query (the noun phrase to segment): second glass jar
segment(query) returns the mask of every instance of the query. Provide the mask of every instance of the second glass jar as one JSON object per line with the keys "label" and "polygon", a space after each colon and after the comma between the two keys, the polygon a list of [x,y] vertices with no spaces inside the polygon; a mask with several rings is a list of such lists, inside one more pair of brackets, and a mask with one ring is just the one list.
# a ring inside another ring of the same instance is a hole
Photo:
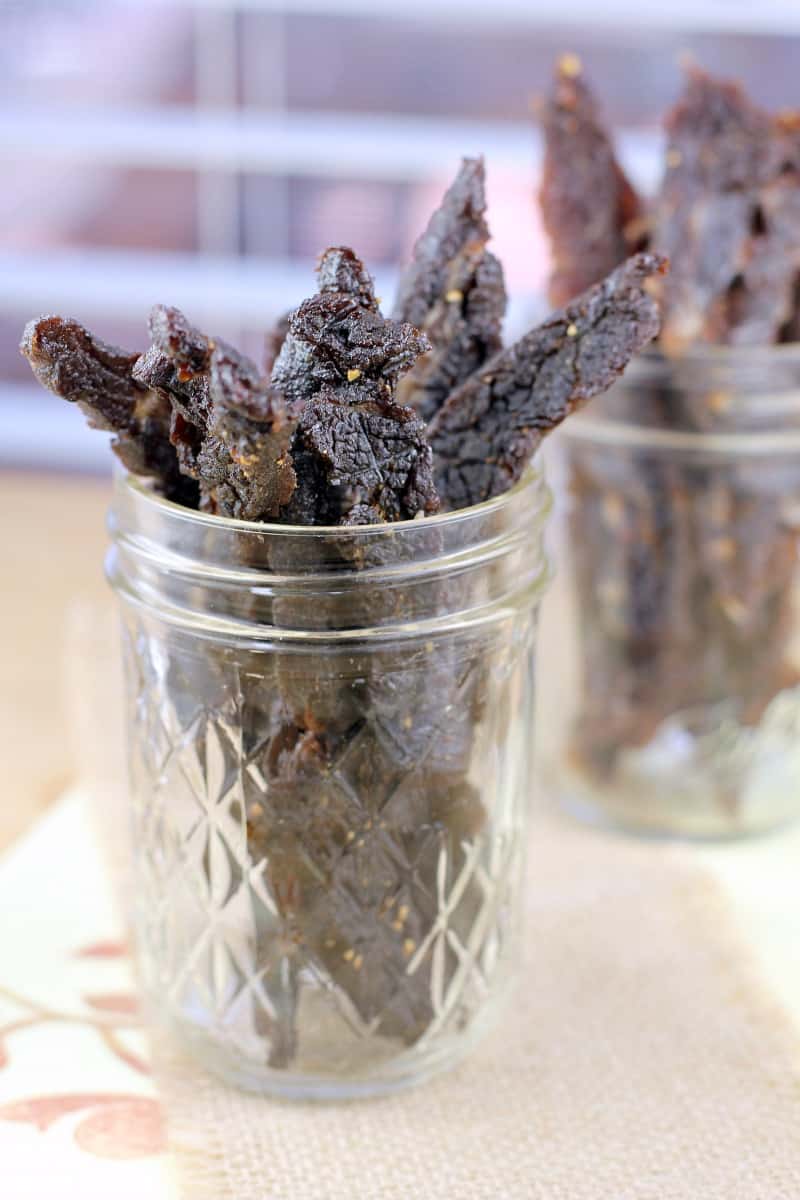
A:
{"label": "second glass jar", "polygon": [[616,388],[566,425],[560,437],[560,473],[567,501],[562,614],[569,683],[556,703],[560,719],[547,748],[549,779],[563,803],[583,817],[646,832],[707,837],[734,836],[765,830],[800,816],[800,348],[789,346],[757,350],[708,348],[674,363],[652,352],[636,362]]}

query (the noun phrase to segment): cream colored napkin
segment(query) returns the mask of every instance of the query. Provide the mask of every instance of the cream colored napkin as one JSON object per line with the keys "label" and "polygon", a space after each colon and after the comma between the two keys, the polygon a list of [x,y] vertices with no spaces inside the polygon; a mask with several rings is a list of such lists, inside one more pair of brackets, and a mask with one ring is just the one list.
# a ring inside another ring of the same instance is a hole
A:
{"label": "cream colored napkin", "polygon": [[0,1198],[8,1200],[175,1200],[167,1171],[160,1106],[146,1065],[147,1042],[133,992],[131,967],[110,902],[108,880],[88,827],[83,797],[74,792],[60,799],[0,860]]}
{"label": "cream colored napkin", "polygon": [[798,1200],[800,1188],[800,1043],[787,1015],[764,994],[713,882],[675,851],[584,831],[546,819],[533,828],[529,887],[527,957],[516,997],[501,1027],[456,1071],[412,1092],[384,1100],[320,1106],[280,1103],[237,1093],[213,1081],[166,1044],[156,1046],[156,1078],[163,1098],[182,1196],[189,1200],[451,1200]]}

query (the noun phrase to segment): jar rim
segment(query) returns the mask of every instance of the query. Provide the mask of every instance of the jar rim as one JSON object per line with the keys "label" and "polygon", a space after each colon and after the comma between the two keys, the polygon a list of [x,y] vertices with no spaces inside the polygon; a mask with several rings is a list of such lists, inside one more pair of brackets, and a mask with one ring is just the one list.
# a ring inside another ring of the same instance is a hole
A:
{"label": "jar rim", "polygon": [[[701,394],[704,390],[730,393],[737,400],[706,428],[677,427],[631,420],[627,413],[619,415],[603,407],[603,396],[568,421],[557,434],[568,441],[623,446],[663,452],[682,451],[711,455],[756,458],[766,455],[800,453],[800,342],[764,346],[694,345],[681,355],[669,356],[656,346],[648,346],[631,363],[607,395],[619,395],[619,390],[653,387],[662,387],[675,396]],[[790,368],[786,377],[754,383],[751,371]]]}
{"label": "jar rim", "polygon": [[171,624],[211,637],[261,643],[271,638],[295,645],[329,643],[344,647],[359,639],[419,638],[423,631],[438,637],[443,625],[465,631],[496,625],[518,604],[540,596],[550,574],[543,538],[552,500],[539,463],[529,467],[515,487],[484,504],[423,520],[350,527],[265,525],[199,513],[162,499],[139,480],[118,472],[116,500],[108,516],[112,542],[107,559],[107,578],[125,602]]}
{"label": "jar rim", "polygon": [[222,531],[277,536],[330,536],[343,537],[370,534],[376,536],[393,531],[401,531],[422,527],[429,529],[447,527],[491,513],[513,502],[534,484],[541,482],[543,472],[540,450],[536,451],[519,480],[504,492],[478,504],[463,508],[400,521],[351,526],[335,525],[300,525],[253,521],[202,512],[169,500],[155,492],[146,479],[119,468],[117,484],[131,491],[139,501],[149,504],[175,517]]}
{"label": "jar rim", "polygon": [[800,429],[763,432],[749,430],[733,433],[693,432],[640,425],[616,419],[582,414],[559,434],[564,440],[663,451],[675,450],[698,451],[711,455],[757,458],[766,455],[798,453],[800,449]]}
{"label": "jar rim", "polygon": [[652,343],[642,349],[632,361],[631,367],[637,363],[660,364],[667,368],[674,368],[695,363],[717,365],[744,365],[764,359],[774,362],[791,362],[795,360],[800,366],[800,341],[773,344],[747,345],[704,343],[694,343],[680,353],[666,354],[657,343]]}

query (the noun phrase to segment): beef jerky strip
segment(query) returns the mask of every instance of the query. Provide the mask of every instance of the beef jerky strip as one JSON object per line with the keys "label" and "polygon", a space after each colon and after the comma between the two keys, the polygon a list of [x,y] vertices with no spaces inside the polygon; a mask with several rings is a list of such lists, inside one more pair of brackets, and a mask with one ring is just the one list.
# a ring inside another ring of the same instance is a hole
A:
{"label": "beef jerky strip", "polygon": [[246,497],[239,492],[228,504],[234,515],[250,520],[275,518],[289,501],[295,489],[296,479],[289,450],[293,424],[289,418],[281,395],[269,386],[252,361],[218,338],[211,352],[209,384],[211,415],[208,426],[210,438],[224,447],[246,482]]}
{"label": "beef jerky strip", "polygon": [[[800,142],[796,115],[773,119],[756,109],[736,86],[716,81],[696,70],[691,71],[684,96],[668,119],[671,141],[659,212],[659,248],[666,248],[668,236],[680,244],[675,291],[672,278],[665,284],[665,347],[679,352],[690,340],[756,346],[791,338],[800,276]],[[717,469],[711,478],[701,467],[687,480],[694,544],[686,564],[697,580],[691,615],[695,644],[676,658],[672,684],[666,672],[651,673],[659,698],[675,692],[672,711],[690,704],[696,678],[704,682],[704,693],[697,701],[736,700],[744,721],[756,721],[766,704],[790,683],[789,655],[792,565],[796,560],[797,533],[783,525],[780,498],[738,466],[730,471]],[[688,426],[702,429],[714,423],[707,394],[682,390],[679,416]]]}
{"label": "beef jerky strip", "polygon": [[[361,723],[346,741],[324,732],[301,731],[287,723],[271,741],[258,765],[270,788],[254,792],[255,802],[249,806],[248,835],[252,856],[266,858],[269,883],[298,954],[318,971],[320,966],[348,998],[363,1019],[379,1022],[380,1033],[413,1043],[431,1019],[429,970],[408,974],[409,938],[417,947],[432,923],[431,902],[435,908],[435,874],[442,839],[440,829],[431,819],[431,785],[420,776],[412,789],[409,777],[381,753],[368,724]],[[442,817],[453,800],[438,780],[433,810]],[[277,1047],[291,1045],[293,1021],[283,1020],[284,1032]]]}
{"label": "beef jerky strip", "polygon": [[379,313],[363,306],[349,293],[330,292],[320,294],[303,303],[292,318],[291,335],[309,347],[312,374],[318,367],[328,386],[340,389],[358,380],[368,385],[375,395],[392,395],[399,376],[410,368],[420,355],[430,347],[427,339],[412,326],[385,318]]}
{"label": "beef jerky strip", "polygon": [[412,261],[401,277],[393,314],[395,319],[409,322],[418,327],[423,324],[430,309],[442,295],[451,262],[467,244],[477,242],[485,246],[489,239],[489,232],[485,217],[485,171],[482,159],[463,159],[459,173],[415,246]]}
{"label": "beef jerky strip", "polygon": [[551,242],[553,264],[548,291],[551,304],[560,307],[603,278],[637,248],[642,232],[639,199],[616,159],[612,142],[600,119],[595,99],[583,76],[579,58],[567,54],[558,61],[552,91],[539,108],[545,147],[542,182],[539,197],[544,226]]}
{"label": "beef jerky strip", "polygon": [[484,161],[465,159],[455,180],[415,247],[413,260],[402,276],[393,317],[412,323],[425,333],[433,347],[398,384],[398,400],[417,409],[424,420],[429,421],[453,389],[502,347],[501,326],[507,302],[502,268],[498,260],[485,249],[489,234],[485,219]]}
{"label": "beef jerky strip", "polygon": [[[257,790],[247,804],[251,852],[257,856],[263,837],[270,886],[297,953],[283,978],[283,1002],[269,1030],[271,1064],[291,1062],[295,1052],[296,962],[310,961],[315,971],[323,970],[367,1019],[385,1011],[384,1021],[394,1034],[411,1041],[430,1016],[423,976],[404,989],[418,1005],[414,1022],[404,1011],[394,1019],[389,1015],[402,996],[407,963],[402,938],[381,913],[382,900],[401,894],[398,867],[382,860],[380,844],[373,847],[370,885],[364,883],[365,866],[355,833],[365,818],[365,803],[377,806],[396,781],[398,771],[378,767],[378,744],[366,714],[371,707],[366,682],[373,666],[369,654],[359,663],[349,659],[350,676],[342,677],[342,661],[336,656],[322,656],[312,671],[299,669],[295,654],[277,654],[273,691],[275,711],[260,732],[265,738],[259,763],[270,788]],[[337,248],[324,255],[319,268],[320,294],[293,315],[280,366],[272,376],[290,396],[300,420],[290,450],[299,485],[283,519],[305,524],[412,516],[432,501],[431,455],[424,439],[424,426],[412,412],[390,404],[394,379],[425,347],[417,332],[379,317],[370,278],[352,252]],[[364,755],[371,765],[370,790],[352,793],[341,785]],[[302,596],[287,601],[289,622],[296,622]],[[250,704],[253,687],[247,686],[243,704]],[[282,621],[282,606],[276,602],[274,619]],[[381,894],[374,897],[379,870]],[[331,543],[331,558],[341,548]]]}
{"label": "beef jerky strip", "polygon": [[298,478],[298,498],[293,509],[298,516],[301,505],[304,524],[367,524],[408,519],[438,510],[438,500],[434,486],[431,450],[425,436],[425,425],[411,408],[376,402],[367,390],[354,388],[351,397],[343,402],[333,390],[324,390],[306,404],[292,441],[292,456]]}
{"label": "beef jerky strip", "polygon": [[317,267],[318,290],[320,294],[337,293],[345,293],[353,297],[361,307],[378,313],[379,305],[375,292],[373,279],[363,263],[349,247],[331,247],[321,255]]}
{"label": "beef jerky strip", "polygon": [[749,235],[745,244],[746,258],[742,266],[741,277],[733,279],[726,311],[730,326],[729,332],[723,331],[720,339],[739,345],[762,345],[797,338],[797,321],[800,314],[800,114],[787,114],[773,121],[761,182],[750,216]]}
{"label": "beef jerky strip", "polygon": [[666,269],[664,258],[642,253],[630,259],[601,282],[510,347],[500,352],[449,397],[428,428],[437,475],[437,485],[444,507],[455,509],[475,504],[505,492],[519,477],[542,439],[567,416],[593,396],[607,389],[636,353],[659,332],[658,306],[643,287],[646,280]]}
{"label": "beef jerky strip", "polygon": [[[432,1019],[428,966],[409,976],[409,944],[417,945],[435,918],[435,871],[442,834],[434,831],[431,816],[445,789],[425,774],[419,788],[428,823],[419,827],[411,801],[401,796],[399,786],[417,761],[422,764],[436,731],[428,725],[424,742],[405,715],[418,712],[422,678],[430,696],[430,672],[417,663],[410,670],[407,651],[322,659],[311,677],[286,655],[278,663],[278,685],[286,720],[270,744],[264,770],[275,783],[303,778],[301,792],[289,785],[287,800],[298,826],[296,837],[271,870],[280,910],[291,918],[305,951],[342,991],[363,1019],[379,1023],[380,1032],[411,1044]],[[380,317],[370,280],[350,251],[330,251],[320,263],[320,295],[302,305],[292,320],[289,349],[273,377],[303,404],[291,450],[299,485],[285,519],[305,524],[349,524],[408,518],[435,508],[431,456],[420,417],[392,400],[397,380],[428,344],[412,326]],[[352,595],[352,620],[367,624],[387,618],[386,607],[403,603],[398,590],[371,586],[368,579]],[[347,538],[331,536],[327,552],[350,566],[357,548],[357,566],[376,566],[372,556]],[[454,684],[450,672],[436,696],[436,719],[445,723]],[[306,373],[300,389],[293,390],[290,374],[300,363]],[[304,787],[313,801],[310,812],[297,803]],[[464,780],[463,773],[449,787],[453,795]],[[264,818],[255,813],[255,837]],[[271,821],[269,806],[258,805]]]}
{"label": "beef jerky strip", "polygon": [[[451,643],[438,641],[415,654],[405,647],[367,656],[358,673],[367,685],[361,708],[363,721],[345,741],[333,775],[355,772],[357,793],[370,801],[356,828],[354,838],[332,865],[332,888],[309,920],[320,922],[319,954],[335,978],[341,978],[346,954],[363,969],[344,974],[348,995],[364,1021],[378,1021],[380,1032],[412,1044],[430,1023],[435,1006],[431,956],[426,956],[409,972],[410,959],[434,926],[437,913],[437,874],[444,858],[456,874],[487,817],[468,775],[480,717],[486,664],[478,653],[462,657]],[[401,418],[403,437],[391,451],[398,430],[369,439],[380,450],[371,469],[389,467],[394,478],[387,495],[382,479],[378,504],[366,497],[339,520],[347,523],[407,517],[418,511],[432,511],[436,503],[421,423],[408,410],[381,403],[378,417],[367,382],[364,400],[356,401],[358,382],[351,392],[349,414],[371,412],[384,428],[387,417]],[[431,354],[417,361],[438,369],[440,390],[451,389],[442,369],[456,332],[465,330],[465,343],[489,322],[478,323],[484,282],[495,286],[486,307],[499,292],[501,314],[505,296],[481,237],[466,242],[448,262],[424,332],[436,328],[440,317],[452,323]],[[368,579],[352,606],[366,624],[411,610],[401,590],[370,587]],[[378,544],[361,548],[359,562],[365,569],[379,564],[385,548]],[[458,965],[452,959],[441,965],[440,984],[446,987]],[[398,377],[396,396],[404,395],[406,376],[399,376],[397,355],[392,354],[392,379]],[[314,447],[324,462],[331,463],[331,445]],[[411,492],[402,477],[408,461],[414,476]],[[469,358],[453,366],[453,379],[469,368]],[[431,556],[438,550],[438,529],[430,529]],[[462,290],[464,298],[441,296],[441,288]],[[353,550],[343,542],[342,555],[348,558]],[[349,478],[361,489],[360,472]],[[447,230],[440,230],[439,242],[448,242]],[[327,432],[333,427],[329,417],[321,427]],[[478,352],[472,360],[476,365],[486,355]],[[311,401],[300,427],[316,402]],[[474,171],[464,172],[474,182]]]}
{"label": "beef jerky strip", "polygon": [[[486,250],[490,232],[486,221],[485,172],[482,159],[464,159],[457,175],[415,246],[412,262],[402,275],[394,311],[395,318],[413,322],[427,335],[432,347],[398,383],[397,398],[415,408],[426,421],[434,417],[449,395],[502,347],[501,329],[506,299],[502,269],[497,259]],[[454,648],[437,643],[428,653],[427,687],[397,669],[387,670],[371,685],[374,735],[390,756],[410,769],[449,777],[455,793],[463,793],[474,729],[479,725],[481,698],[486,694],[481,662],[477,658],[466,672]],[[458,580],[439,581],[445,605],[458,603],[450,593],[462,586]],[[430,530],[431,554],[435,555],[438,530]]]}
{"label": "beef jerky strip", "polygon": [[207,436],[211,407],[208,376],[210,361],[209,339],[193,326],[178,309],[170,306],[157,305],[151,311],[148,322],[152,343],[146,353],[140,356],[133,368],[134,378],[142,384],[158,390],[171,406],[170,436],[176,451],[181,470],[188,476],[201,481],[202,507],[208,507],[208,482],[201,479],[198,458]]}
{"label": "beef jerky strip", "polygon": [[691,499],[681,467],[656,455],[632,457],[621,449],[577,443],[570,448],[569,465],[571,566],[575,576],[583,671],[581,709],[573,727],[571,755],[587,769],[603,778],[614,768],[621,748],[645,744],[665,717],[681,706],[681,659],[694,651],[694,596],[698,577],[690,509]]}
{"label": "beef jerky strip", "polygon": [[[364,265],[349,247],[331,247],[321,255],[317,266],[318,288],[319,293],[346,293],[354,297],[362,307],[377,311],[378,305],[372,278]],[[295,341],[290,331],[293,314],[291,310],[283,315],[265,338],[265,373],[271,375],[287,340],[288,344],[277,373],[277,383],[290,399],[298,393],[301,400],[305,397],[308,384],[307,365],[308,347]]]}
{"label": "beef jerky strip", "polygon": [[77,404],[93,428],[116,433],[111,446],[128,470],[136,474],[153,477],[166,497],[193,507],[197,507],[197,488],[181,476],[175,452],[169,441],[170,406],[159,393],[137,382],[131,373],[138,356],[101,342],[76,321],[48,315],[30,322],[25,327],[20,348],[40,383],[66,400]]}
{"label": "beef jerky strip", "polygon": [[[299,310],[288,317],[288,329],[272,367],[271,382],[284,396],[290,413],[295,416],[299,415],[305,402],[323,386],[341,381],[341,374],[324,351],[317,354],[310,331],[300,324],[304,319]],[[346,297],[349,301],[349,310],[362,310],[376,318],[375,325],[379,328],[378,305],[371,276],[352,250],[346,247],[331,247],[321,256],[317,269],[319,296],[307,302],[303,309],[315,301],[320,308],[320,297],[339,297],[340,308]]]}
{"label": "beef jerky strip", "polygon": [[398,400],[416,409],[424,421],[430,421],[452,391],[501,348],[501,327],[506,298],[502,269],[497,259],[486,251],[480,243],[469,243],[450,265],[443,293],[431,308],[421,328],[433,347],[398,384]]}
{"label": "beef jerky strip", "polygon": [[150,329],[154,347],[136,363],[136,377],[168,395],[174,408],[171,433],[183,471],[200,480],[204,508],[221,515],[250,520],[274,519],[292,495],[295,481],[287,448],[292,429],[280,395],[272,390],[251,361],[221,340],[212,341],[191,325],[177,309],[157,305],[150,315]]}
{"label": "beef jerky strip", "polygon": [[[348,291],[324,291],[302,304],[292,318],[290,335],[306,366],[305,397],[291,449],[298,480],[298,489],[283,517],[290,522],[308,524],[354,524],[414,517],[418,511],[431,512],[438,507],[432,476],[430,451],[425,440],[424,425],[412,410],[392,402],[397,380],[429,346],[425,338],[410,325],[385,319],[376,309],[369,279],[351,252],[327,254],[320,265],[321,285],[346,286]],[[277,367],[272,380],[289,386],[295,401],[300,393]],[[300,361],[293,349],[293,365]]]}
{"label": "beef jerky strip", "polygon": [[181,311],[171,306],[157,305],[151,309],[148,325],[152,343],[168,358],[175,369],[179,382],[187,382],[209,370],[210,348],[209,339],[188,321]]}
{"label": "beef jerky strip", "polygon": [[759,190],[771,153],[772,121],[751,103],[737,85],[713,79],[697,68],[691,68],[683,95],[665,121],[668,137],[665,175],[655,208],[652,245],[670,258],[671,271],[661,288],[664,314],[661,340],[666,352],[678,352],[692,342],[728,342],[742,310],[743,273],[752,255],[754,237],[760,237]]}

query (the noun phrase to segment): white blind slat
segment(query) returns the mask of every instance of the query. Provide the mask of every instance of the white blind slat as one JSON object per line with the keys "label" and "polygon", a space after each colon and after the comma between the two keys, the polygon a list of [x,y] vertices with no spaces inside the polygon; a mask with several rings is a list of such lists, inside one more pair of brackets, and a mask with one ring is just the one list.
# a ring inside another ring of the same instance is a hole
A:
{"label": "white blind slat", "polygon": [[[170,106],[157,110],[121,111],[71,110],[69,122],[60,114],[32,107],[0,112],[0,156],[86,161],[128,167],[245,171],[332,178],[361,178],[394,182],[427,180],[451,173],[463,155],[486,154],[491,170],[504,169],[522,172],[530,179],[541,153],[540,139],[533,122],[483,122],[389,115],[356,115],[345,113],[260,113],[211,112]],[[661,170],[661,135],[623,130],[617,135],[621,155],[639,186],[652,188]]]}
{"label": "white blind slat", "polygon": [[[561,0],[437,0],[403,0],[402,4],[387,0],[181,0],[190,7],[224,10],[366,18],[388,22],[413,20],[422,23],[497,27],[504,22],[534,28],[549,26],[611,28],[696,32],[785,33],[800,31],[800,7],[793,0],[672,0],[667,4],[643,3],[639,0],[571,0],[567,5]],[[163,0],[138,0],[145,7],[163,7]]]}

